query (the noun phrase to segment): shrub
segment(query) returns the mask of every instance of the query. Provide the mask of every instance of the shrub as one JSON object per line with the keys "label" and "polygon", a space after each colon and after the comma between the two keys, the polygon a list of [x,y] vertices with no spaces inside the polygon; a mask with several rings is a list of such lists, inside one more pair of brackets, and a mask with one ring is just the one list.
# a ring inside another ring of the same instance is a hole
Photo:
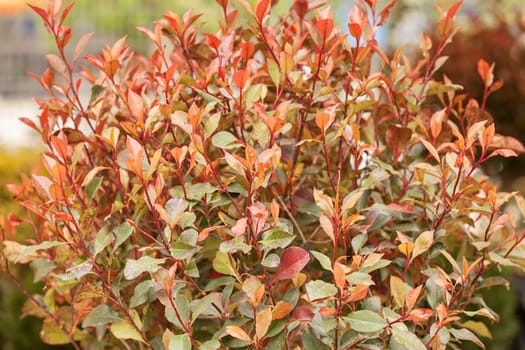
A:
{"label": "shrub", "polygon": [[[26,299],[16,286],[3,278],[0,282],[0,325],[0,346],[2,350],[30,349],[37,350],[50,349],[51,345],[45,344],[39,341],[39,334],[41,326],[40,320],[33,318],[19,319],[21,309]],[[18,181],[20,172],[27,174],[31,171],[32,166],[36,164],[38,159],[38,153],[34,150],[21,149],[17,150],[5,150],[0,147],[0,183]],[[5,214],[18,215],[23,212],[22,208],[11,200],[11,194],[3,185],[0,189],[0,217]],[[33,283],[29,265],[19,265],[12,269],[13,273],[20,277],[22,283],[28,287],[34,293],[41,289],[41,285]],[[29,238],[32,234],[32,230],[27,227],[17,232],[18,239]],[[19,334],[24,334],[23,338]]]}
{"label": "shrub", "polygon": [[[399,51],[390,59],[378,47],[373,35],[386,20],[394,0],[381,9],[371,0],[349,12],[349,38],[333,23],[331,10],[305,0],[296,0],[289,14],[277,20],[270,17],[271,1],[239,2],[252,17],[245,26],[236,24],[237,11],[228,0],[218,0],[224,18],[216,35],[198,32],[198,15],[167,12],[153,29],[139,28],[157,47],[149,58],[134,54],[121,39],[97,56],[78,58],[90,35],[84,36],[70,53],[66,49],[71,32],[61,24],[69,11],[56,0],[45,9],[34,7],[57,44],[59,54],[46,56],[52,67],[36,78],[51,97],[38,101],[41,111],[37,121],[23,120],[40,133],[48,150],[41,155],[45,171],[9,188],[28,214],[3,225],[2,270],[13,279],[11,264],[31,264],[37,280],[46,283],[42,295],[28,294],[23,313],[43,318],[42,340],[52,344],[71,343],[75,348],[180,349],[198,348],[303,349],[444,349],[468,340],[484,348],[481,338],[491,335],[480,319],[498,320],[479,295],[484,288],[508,283],[493,272],[502,266],[522,267],[524,232],[518,227],[525,202],[517,193],[499,193],[479,167],[494,156],[511,157],[524,150],[519,141],[498,134],[478,102],[466,99],[449,79],[435,80],[433,73],[444,61],[441,53],[454,34],[453,21],[460,2],[443,13],[437,29],[441,39],[434,49],[428,36],[421,39],[421,57],[413,63]],[[480,59],[477,68],[485,85],[483,101],[501,86],[488,63]],[[34,228],[34,238],[17,242],[16,227],[23,222]],[[518,204],[516,213],[502,211],[509,200]],[[92,88],[89,102],[82,98],[83,83]]]}

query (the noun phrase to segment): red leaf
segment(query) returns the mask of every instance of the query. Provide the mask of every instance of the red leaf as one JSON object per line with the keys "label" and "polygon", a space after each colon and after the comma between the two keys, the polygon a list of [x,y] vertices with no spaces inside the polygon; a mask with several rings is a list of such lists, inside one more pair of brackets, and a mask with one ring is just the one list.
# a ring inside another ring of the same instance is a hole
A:
{"label": "red leaf", "polygon": [[286,279],[290,279],[294,277],[307,265],[310,260],[309,253],[305,250],[299,247],[288,247],[282,254],[280,264],[277,269],[276,273],[273,279],[272,283],[281,280]]}
{"label": "red leaf", "polygon": [[73,221],[73,217],[70,215],[66,213],[62,212],[59,212],[55,214],[55,218],[56,220],[65,221]]}
{"label": "red leaf", "polygon": [[269,0],[261,0],[257,6],[256,13],[257,20],[260,22],[262,22],[263,18],[266,13],[269,6],[270,2]]}
{"label": "red leaf", "polygon": [[8,222],[13,226],[17,226],[21,224],[22,222],[22,220],[16,214],[12,213],[8,213],[7,218]]}
{"label": "red leaf", "polygon": [[295,0],[292,8],[297,14],[299,16],[301,20],[305,17],[309,10],[309,5],[307,0]]}
{"label": "red leaf", "polygon": [[453,19],[455,16],[459,8],[462,4],[463,0],[459,1],[450,7],[448,11],[447,12],[446,17],[450,19]]}
{"label": "red leaf", "polygon": [[378,24],[378,26],[382,26],[385,23],[389,16],[391,10],[397,2],[397,0],[392,0],[381,10],[380,15],[380,20]]}
{"label": "red leaf", "polygon": [[21,117],[23,118],[19,118],[19,120],[33,129],[38,132],[40,132],[40,130],[35,123],[31,120],[27,118]]}
{"label": "red leaf", "polygon": [[28,3],[26,5],[29,7],[36,13],[45,21],[49,20],[48,19],[48,13],[43,9],[39,7],[32,5]]}
{"label": "red leaf", "polygon": [[141,122],[144,120],[144,103],[141,96],[131,90],[128,90],[128,103],[130,111],[132,114],[134,118]]}
{"label": "red leaf", "polygon": [[211,34],[206,34],[206,39],[207,37],[208,44],[212,49],[217,50],[220,45],[220,41],[215,35]]}
{"label": "red leaf", "polygon": [[333,21],[330,17],[325,19],[319,19],[316,24],[317,29],[319,32],[323,41],[324,41],[329,37],[332,32],[334,25]]}
{"label": "red leaf", "polygon": [[[61,15],[61,22],[64,22],[65,19],[71,10],[75,3],[73,2],[71,2],[63,11]],[[61,6],[60,4],[60,6],[59,9]]]}
{"label": "red leaf", "polygon": [[362,32],[362,30],[359,24],[357,23],[349,23],[348,26],[349,31],[352,36],[353,37],[359,42]]}
{"label": "red leaf", "polygon": [[243,89],[250,77],[250,71],[246,68],[236,72],[233,77],[233,81],[237,87],[241,90],[243,90]]}
{"label": "red leaf", "polygon": [[487,158],[491,158],[495,156],[501,156],[506,158],[513,157],[517,157],[517,153],[513,150],[509,149],[498,149],[491,153],[489,157]]}
{"label": "red leaf", "polygon": [[295,308],[293,314],[292,318],[296,320],[303,321],[309,321],[313,319],[314,315],[314,314],[307,306],[303,305],[302,305]]}

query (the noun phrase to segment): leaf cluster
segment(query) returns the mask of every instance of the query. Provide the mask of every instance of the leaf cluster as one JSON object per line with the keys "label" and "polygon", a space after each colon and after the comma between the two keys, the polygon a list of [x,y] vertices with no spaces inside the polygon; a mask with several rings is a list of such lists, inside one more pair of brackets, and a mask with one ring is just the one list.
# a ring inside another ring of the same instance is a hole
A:
{"label": "leaf cluster", "polygon": [[[453,24],[460,2],[442,13],[437,29],[440,40],[435,44],[423,35],[418,60],[410,61],[400,49],[390,58],[377,45],[374,34],[385,23],[395,0],[380,8],[374,0],[367,0],[349,12],[348,35],[334,25],[331,10],[320,2],[295,1],[289,13],[278,19],[271,17],[271,0],[238,1],[251,16],[245,25],[236,22],[240,11],[228,0],[217,0],[223,16],[218,34],[200,32],[197,15],[188,10],[182,17],[168,10],[152,29],[138,28],[156,47],[148,58],[135,53],[120,39],[96,56],[81,57],[90,35],[78,41],[72,55],[65,54],[72,32],[63,22],[71,8],[55,0],[46,8],[33,7],[56,42],[58,53],[46,56],[51,67],[35,78],[50,97],[38,101],[41,111],[36,121],[22,120],[38,132],[47,148],[41,159],[45,170],[8,187],[27,213],[17,221],[7,219],[2,227],[2,270],[13,279],[12,264],[29,264],[46,287],[42,295],[29,294],[22,313],[43,318],[42,340],[51,344],[71,343],[75,348],[231,349],[431,349],[460,348],[463,340],[482,346],[491,333],[479,319],[497,320],[498,316],[480,297],[480,289],[508,282],[486,273],[501,266],[523,267],[521,217],[502,210],[511,199],[522,212],[525,202],[518,194],[499,193],[479,167],[494,156],[512,157],[525,149],[516,139],[496,134],[493,122],[484,117],[484,100],[503,83],[494,79],[494,66],[481,59],[476,67],[485,87],[482,103],[467,99],[450,79],[437,80],[433,74],[446,60],[441,54],[456,32]],[[34,227],[34,238],[20,242],[15,231],[22,221]],[[92,91],[88,102],[80,94],[86,83]]]}

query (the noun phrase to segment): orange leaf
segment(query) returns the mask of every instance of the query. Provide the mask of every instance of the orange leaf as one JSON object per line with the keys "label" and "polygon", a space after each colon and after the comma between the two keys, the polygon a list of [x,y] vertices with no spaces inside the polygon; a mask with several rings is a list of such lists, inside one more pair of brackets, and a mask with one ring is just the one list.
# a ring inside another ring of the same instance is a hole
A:
{"label": "orange leaf", "polygon": [[321,214],[319,218],[320,223],[321,227],[330,238],[331,240],[335,242],[335,235],[332,221],[330,219],[327,215],[323,214]]}
{"label": "orange leaf", "polygon": [[423,322],[430,318],[434,313],[432,309],[424,308],[419,308],[411,311],[409,315],[408,319],[413,321],[416,322]]}
{"label": "orange leaf", "polygon": [[446,116],[445,109],[443,109],[439,111],[434,113],[431,118],[431,131],[433,138],[437,138],[441,132],[442,128],[442,124],[444,121]]}
{"label": "orange leaf", "polygon": [[333,121],[333,119],[330,115],[330,114],[325,112],[321,112],[316,114],[315,121],[316,125],[323,131],[323,134],[329,128]]}
{"label": "orange leaf", "polygon": [[262,339],[266,334],[267,333],[271,323],[272,319],[272,313],[271,309],[268,307],[257,313],[256,318],[256,335],[257,339]]}
{"label": "orange leaf", "polygon": [[319,312],[322,316],[327,318],[335,316],[337,314],[337,310],[336,309],[324,306],[320,308]]}
{"label": "orange leaf", "polygon": [[336,286],[340,289],[343,289],[345,285],[346,280],[345,279],[345,271],[342,264],[338,262],[335,262],[333,268],[334,281]]}
{"label": "orange leaf", "polygon": [[488,62],[481,58],[478,62],[477,65],[477,69],[478,73],[487,87],[493,84],[494,77],[493,73],[494,65],[489,65]]}
{"label": "orange leaf", "polygon": [[271,203],[271,209],[272,217],[275,223],[278,223],[279,221],[279,204],[273,199]]}
{"label": "orange leaf", "polygon": [[281,319],[285,317],[290,313],[292,309],[291,305],[287,302],[283,301],[279,301],[275,306],[272,311],[272,320],[276,320]]}
{"label": "orange leaf", "polygon": [[408,310],[411,310],[414,306],[418,299],[423,286],[421,285],[407,292],[405,299],[405,300]]}
{"label": "orange leaf", "polygon": [[240,327],[231,325],[226,327],[226,332],[233,337],[239,339],[246,341],[251,342],[251,339],[247,333],[241,328]]}
{"label": "orange leaf", "polygon": [[368,292],[369,289],[367,285],[363,284],[358,284],[352,291],[347,299],[346,298],[347,302],[354,302],[359,301],[363,299],[367,296]]}

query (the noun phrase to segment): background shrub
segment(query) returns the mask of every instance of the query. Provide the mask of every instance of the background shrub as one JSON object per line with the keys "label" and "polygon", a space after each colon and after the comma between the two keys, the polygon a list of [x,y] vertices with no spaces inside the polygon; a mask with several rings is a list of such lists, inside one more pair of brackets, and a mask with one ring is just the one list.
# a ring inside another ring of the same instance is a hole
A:
{"label": "background shrub", "polygon": [[[494,66],[480,59],[476,67],[485,89],[480,102],[468,98],[446,77],[441,81],[432,76],[444,62],[442,52],[455,33],[453,21],[460,2],[443,12],[437,28],[440,40],[433,45],[429,36],[421,37],[421,57],[413,63],[399,49],[390,59],[378,47],[373,35],[386,20],[394,1],[381,8],[373,0],[349,12],[348,37],[333,23],[331,9],[302,0],[295,1],[290,12],[280,19],[271,18],[271,1],[240,2],[252,18],[245,26],[237,23],[238,10],[227,0],[218,0],[223,16],[218,34],[198,32],[198,15],[167,12],[153,29],[139,28],[157,48],[149,58],[132,52],[121,39],[96,56],[79,57],[90,35],[81,38],[70,56],[66,52],[71,30],[62,24],[72,6],[62,7],[61,1],[51,1],[46,9],[34,7],[57,44],[58,53],[46,56],[51,67],[36,78],[50,98],[38,101],[41,111],[37,122],[23,120],[40,134],[47,149],[42,155],[43,170],[8,188],[27,213],[20,218],[8,216],[2,226],[2,271],[14,281],[13,264],[29,264],[45,287],[42,294],[27,293],[23,313],[43,318],[42,340],[50,344],[71,344],[76,348],[153,348],[157,349],[292,348],[442,349],[469,341],[481,347],[491,331],[479,319],[498,320],[481,296],[482,289],[508,283],[493,271],[502,266],[520,268],[523,261],[521,211],[525,209],[523,198],[515,193],[499,193],[479,167],[494,156],[512,157],[524,149],[515,138],[498,134],[484,110],[487,97],[502,86],[494,77]],[[30,226],[35,236],[20,242],[18,228]],[[509,200],[518,203],[516,213],[501,211]],[[80,93],[83,84],[89,85],[92,95],[85,102]]]}

